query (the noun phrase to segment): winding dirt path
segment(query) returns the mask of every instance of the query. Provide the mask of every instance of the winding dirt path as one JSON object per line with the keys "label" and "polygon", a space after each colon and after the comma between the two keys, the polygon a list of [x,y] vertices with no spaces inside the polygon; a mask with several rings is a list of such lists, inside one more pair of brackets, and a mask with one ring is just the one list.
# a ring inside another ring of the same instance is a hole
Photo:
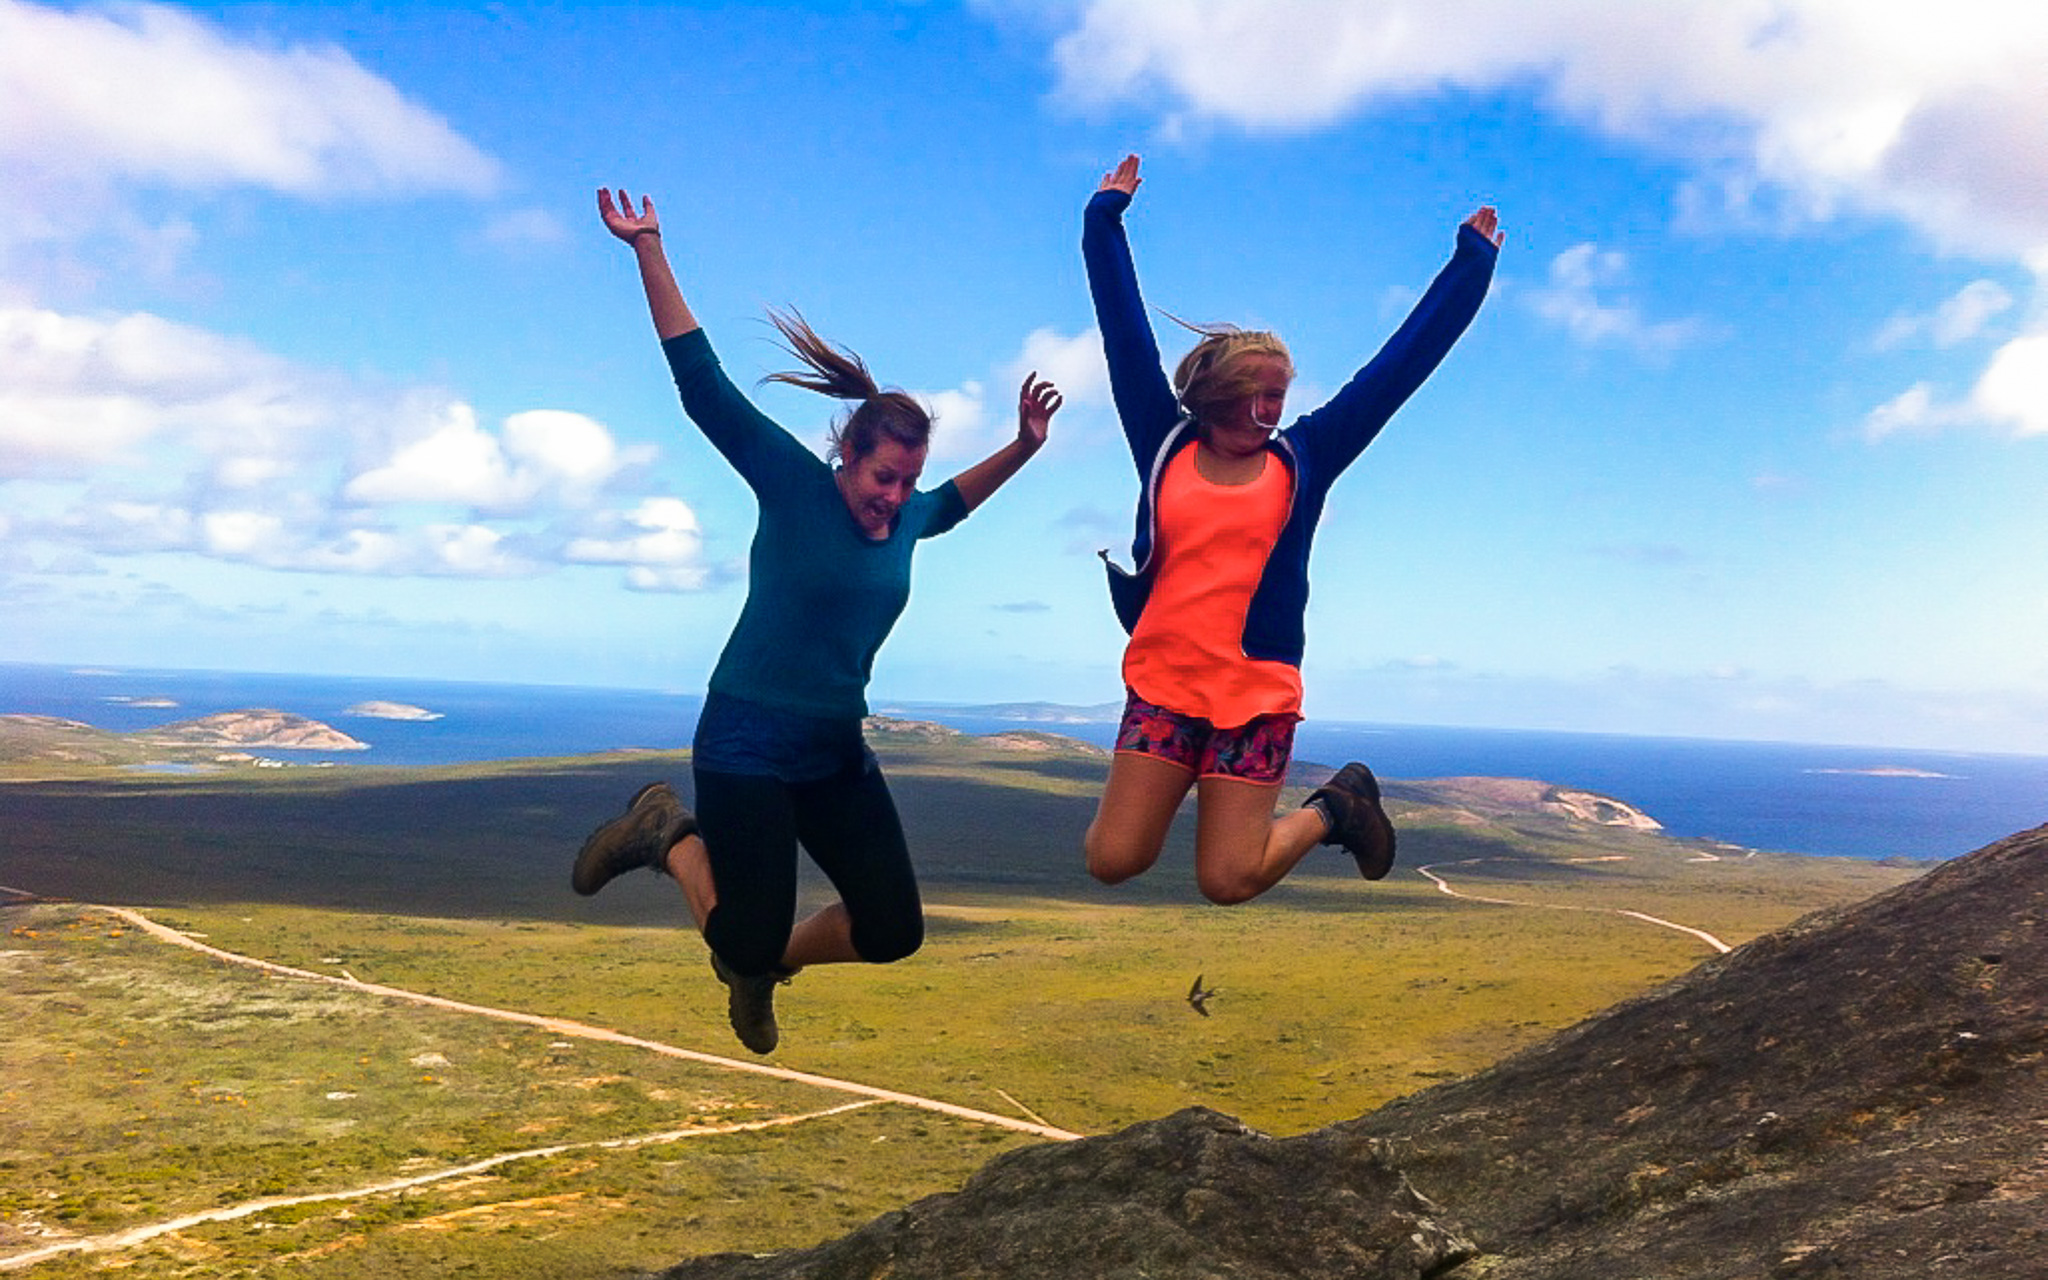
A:
{"label": "winding dirt path", "polygon": [[[563,1036],[625,1045],[674,1058],[856,1095],[859,1100],[804,1114],[722,1126],[688,1128],[632,1137],[559,1145],[498,1154],[449,1169],[337,1191],[265,1198],[92,1237],[73,1238],[0,1258],[0,1272],[22,1268],[66,1253],[115,1251],[197,1225],[237,1219],[275,1208],[372,1196],[484,1171],[514,1161],[548,1157],[582,1149],[626,1148],[803,1123],[886,1102],[1059,1141],[1074,1140],[1082,1135],[1051,1126],[1035,1115],[1029,1121],[851,1081],[700,1052],[561,1018],[494,1008],[362,981],[345,972],[338,976],[300,969],[216,948],[130,909],[102,904],[77,904],[123,919],[152,937],[214,958],[278,976],[318,982],[446,1010],[535,1026]],[[22,900],[36,900],[37,894],[1,887]]]}
{"label": "winding dirt path", "polygon": [[1436,873],[1436,868],[1464,866],[1503,859],[1467,859],[1456,862],[1432,864],[1416,868],[1417,872],[1435,883],[1440,892],[1458,899],[1503,906],[1615,914],[1686,934],[1701,940],[1719,953],[1725,954],[1733,949],[1710,932],[1629,909],[1510,900],[1463,892],[1451,886],[1448,881]]}
{"label": "winding dirt path", "polygon": [[857,1082],[696,1051],[565,1019],[474,1004],[364,981],[345,973],[339,976],[295,968],[218,949],[127,908],[100,905],[93,907],[120,917],[158,939],[219,959],[277,975],[313,981],[446,1010],[535,1026],[560,1035],[635,1047],[665,1056],[730,1070],[765,1076],[894,1103],[1054,1140],[1074,1140],[1082,1135],[1052,1126]]}
{"label": "winding dirt path", "polygon": [[579,1142],[504,1153],[434,1172],[337,1191],[268,1197],[96,1236],[71,1238],[0,1259],[0,1271],[20,1269],[68,1253],[110,1252],[131,1248],[155,1238],[205,1224],[235,1220],[277,1208],[370,1197],[479,1173],[516,1161],[550,1157],[581,1150],[631,1148],[799,1124],[878,1104],[878,1099],[863,1099],[808,1113],[750,1122],[675,1130],[632,1137]]}

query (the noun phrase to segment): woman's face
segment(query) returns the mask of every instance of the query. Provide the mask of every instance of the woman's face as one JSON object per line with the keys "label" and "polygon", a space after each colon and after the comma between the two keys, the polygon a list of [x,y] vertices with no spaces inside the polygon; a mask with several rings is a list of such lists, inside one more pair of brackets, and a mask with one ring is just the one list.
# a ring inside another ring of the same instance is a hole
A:
{"label": "woman's face", "polygon": [[879,540],[888,537],[899,509],[913,492],[924,467],[928,450],[926,446],[909,447],[883,436],[868,453],[843,461],[837,472],[838,483],[849,510],[862,532],[870,539]]}
{"label": "woman's face", "polygon": [[1228,454],[1246,454],[1262,448],[1271,433],[1279,427],[1292,374],[1289,362],[1279,355],[1258,354],[1243,358],[1243,370],[1253,389],[1250,394],[1232,402],[1218,419],[1203,423],[1204,436],[1213,448]]}

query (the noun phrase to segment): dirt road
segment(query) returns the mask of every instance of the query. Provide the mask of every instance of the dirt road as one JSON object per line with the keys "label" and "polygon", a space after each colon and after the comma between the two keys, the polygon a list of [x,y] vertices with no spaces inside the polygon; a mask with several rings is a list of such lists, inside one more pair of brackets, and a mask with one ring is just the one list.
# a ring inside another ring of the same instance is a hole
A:
{"label": "dirt road", "polygon": [[[570,1020],[479,1005],[363,981],[345,972],[340,976],[299,969],[216,948],[128,908],[94,904],[90,909],[107,913],[164,942],[273,975],[343,987],[361,993],[542,1028],[557,1035],[618,1044],[718,1068],[790,1081],[857,1096],[859,1100],[804,1114],[723,1126],[690,1128],[636,1136],[501,1153],[452,1168],[345,1190],[294,1196],[269,1197],[93,1237],[74,1237],[0,1258],[0,1272],[20,1269],[66,1253],[113,1251],[133,1247],[157,1237],[207,1223],[232,1220],[281,1207],[372,1196],[481,1172],[514,1161],[547,1157],[583,1149],[630,1147],[803,1123],[886,1102],[1059,1141],[1083,1136],[1044,1123],[1041,1119],[1024,1120],[871,1085],[688,1049]],[[25,891],[0,889],[25,900],[35,897]]]}
{"label": "dirt road", "polygon": [[776,1078],[920,1109],[1054,1140],[1072,1140],[1083,1135],[1040,1123],[969,1108],[929,1098],[851,1081],[696,1051],[566,1019],[483,1006],[363,981],[346,974],[340,976],[299,969],[215,948],[127,908],[97,906],[161,940],[223,960],[273,974],[334,985],[361,992],[447,1010],[540,1027],[560,1035],[629,1046],[666,1056],[731,1070]]}
{"label": "dirt road", "polygon": [[1451,886],[1448,881],[1436,873],[1436,869],[1471,865],[1475,863],[1501,859],[1470,859],[1457,862],[1433,864],[1417,868],[1417,872],[1435,883],[1440,892],[1456,898],[1495,905],[1540,909],[1576,911],[1615,914],[1683,933],[1699,939],[1720,953],[1727,953],[1733,948],[1707,931],[1629,909],[1510,900],[1463,892]]}

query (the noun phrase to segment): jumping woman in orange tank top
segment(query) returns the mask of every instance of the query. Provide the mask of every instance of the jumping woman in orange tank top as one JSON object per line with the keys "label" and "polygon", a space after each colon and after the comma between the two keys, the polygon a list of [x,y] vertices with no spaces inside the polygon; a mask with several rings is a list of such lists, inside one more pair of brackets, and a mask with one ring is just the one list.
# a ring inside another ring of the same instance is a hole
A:
{"label": "jumping woman in orange tank top", "polygon": [[1138,157],[1128,156],[1104,178],[1087,209],[1082,246],[1116,406],[1142,485],[1130,571],[1108,561],[1112,599],[1130,638],[1122,664],[1128,699],[1110,775],[1085,841],[1089,871],[1108,884],[1140,874],[1156,862],[1177,809],[1191,787],[1197,793],[1196,873],[1202,894],[1220,904],[1247,902],[1278,883],[1318,844],[1342,845],[1368,880],[1386,876],[1394,861],[1395,835],[1369,768],[1349,763],[1298,810],[1274,817],[1302,707],[1300,669],[1310,547],[1330,486],[1451,349],[1484,301],[1502,236],[1494,209],[1484,206],[1459,226],[1455,252],[1399,330],[1329,403],[1281,428],[1284,403],[1295,369],[1285,346],[1273,334],[1208,327],[1168,382],[1141,298],[1121,219],[1140,183]]}

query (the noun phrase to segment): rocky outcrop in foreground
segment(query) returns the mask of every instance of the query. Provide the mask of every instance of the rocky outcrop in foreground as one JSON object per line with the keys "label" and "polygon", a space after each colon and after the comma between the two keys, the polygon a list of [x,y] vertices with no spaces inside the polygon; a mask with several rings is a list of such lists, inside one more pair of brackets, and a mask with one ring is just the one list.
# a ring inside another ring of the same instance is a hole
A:
{"label": "rocky outcrop in foreground", "polygon": [[1211,1110],[1191,1109],[1111,1136],[1019,1150],[998,1158],[957,1195],[934,1197],[876,1220],[843,1240],[809,1251],[758,1258],[722,1254],[674,1269],[666,1276],[758,1280],[774,1277],[1034,1277],[1230,1277],[1241,1280],[1323,1275],[1375,1280],[1435,1275],[1477,1249],[1443,1221],[1388,1162],[1383,1143],[1331,1130],[1279,1143]]}
{"label": "rocky outcrop in foreground", "polygon": [[1698,1280],[1829,1277],[1845,1280],[2040,1280],[2048,1268],[2048,835],[2048,826],[2007,839],[1860,905],[1803,919],[1481,1072],[1313,1134],[1269,1139],[1212,1112],[1193,1110],[1101,1138],[1016,1151],[994,1161],[956,1193],[928,1198],[817,1248],[761,1257],[719,1255],[671,1269],[670,1280],[954,1280],[958,1277],[1284,1277],[1360,1280]]}

